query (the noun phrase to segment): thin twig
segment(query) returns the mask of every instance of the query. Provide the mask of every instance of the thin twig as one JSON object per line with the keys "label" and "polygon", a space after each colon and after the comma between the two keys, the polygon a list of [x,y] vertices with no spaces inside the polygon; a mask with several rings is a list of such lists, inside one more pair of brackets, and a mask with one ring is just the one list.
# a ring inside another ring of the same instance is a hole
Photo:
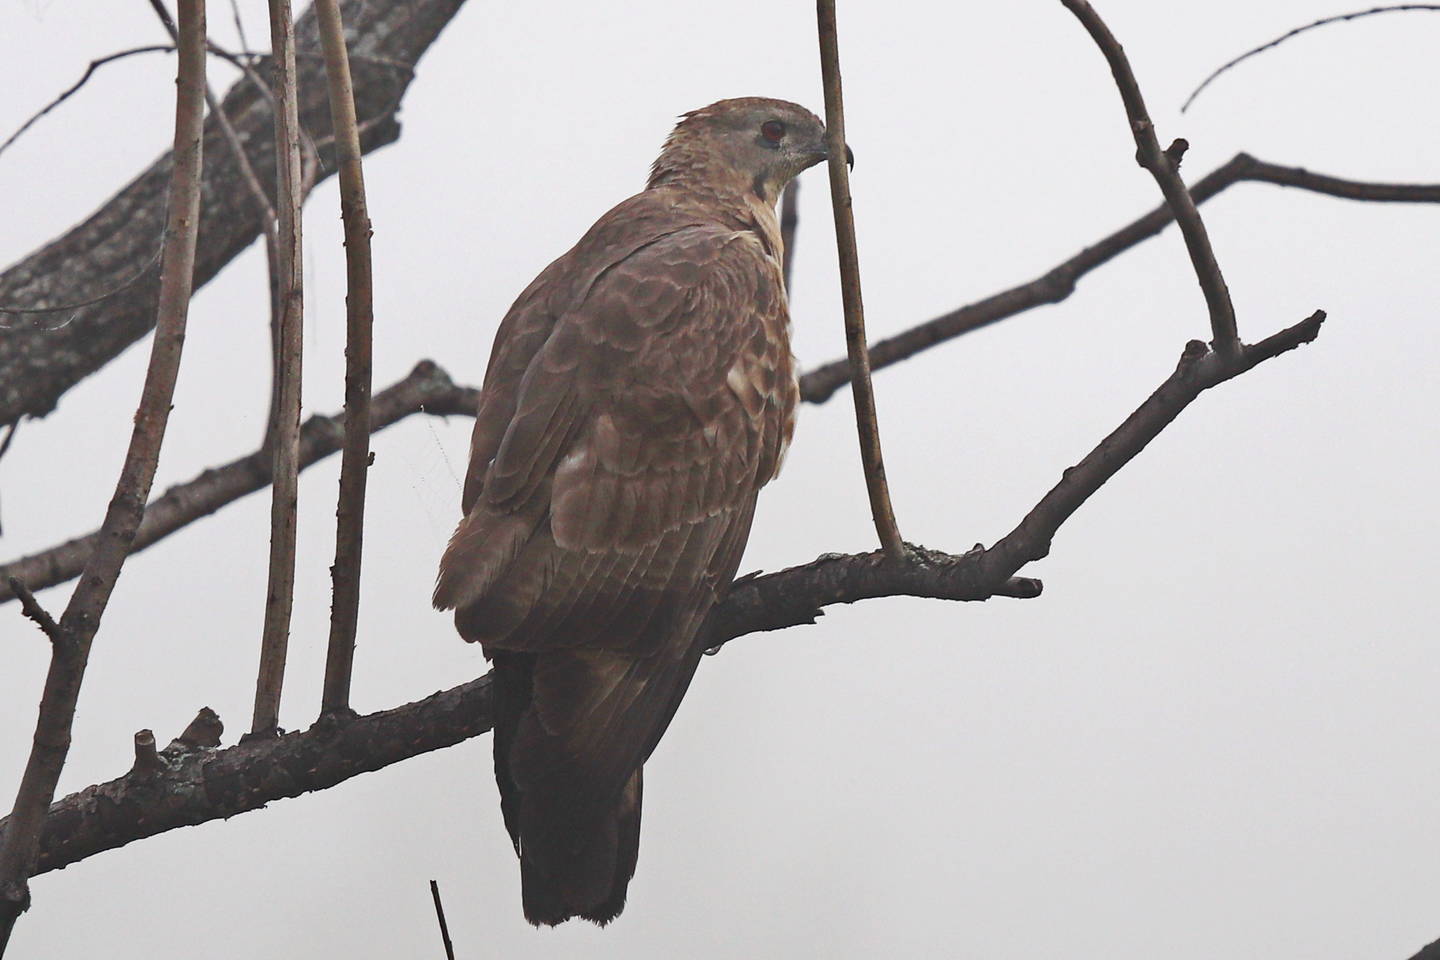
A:
{"label": "thin twig", "polygon": [[165,433],[180,362],[193,277],[198,226],[206,60],[204,0],[181,0],[176,118],[165,248],[151,357],[127,455],[94,552],[60,621],[39,710],[32,748],[0,851],[0,954],[18,916],[28,905],[28,883],[38,856],[41,829],[67,754],[78,698],[93,639],[141,521]]}
{"label": "thin twig", "polygon": [[[165,248],[165,239],[162,234],[161,241],[155,252],[139,271],[126,280],[100,294],[82,301],[73,302],[47,307],[24,307],[0,305],[0,314],[31,315],[71,311],[99,304],[132,288],[149,275],[151,271],[160,261]],[[0,322],[0,329],[7,329],[6,325]]]}
{"label": "thin twig", "polygon": [[433,879],[429,883],[447,960],[455,960],[453,945],[450,937],[442,903],[437,881]]}
{"label": "thin twig", "polygon": [[249,49],[249,44],[246,35],[246,31],[240,10],[238,0],[230,0],[230,6],[233,22],[241,49]]}
{"label": "thin twig", "polygon": [[1121,46],[1087,0],[1060,0],[1082,24],[1105,56],[1122,98],[1137,149],[1136,160],[1155,179],[1172,211],[1181,231],[1209,312],[1213,344],[1220,353],[1233,354],[1240,348],[1233,303],[1196,205],[1179,174],[1177,166],[1160,146],[1133,72]]}
{"label": "thin twig", "polygon": [[15,577],[9,577],[7,581],[14,596],[20,600],[22,614],[32,620],[52,642],[59,643],[61,636],[61,627],[37,599],[24,582]]}
{"label": "thin twig", "polygon": [[369,436],[373,302],[371,252],[371,228],[366,201],[354,95],[338,0],[315,0],[324,55],[339,172],[347,268],[347,332],[345,388],[346,438],[342,455],[335,560],[332,570],[333,593],[331,625],[322,697],[322,713],[333,716],[350,713],[349,696],[358,614],[366,479],[369,461]]}
{"label": "thin twig", "polygon": [[817,14],[826,115],[829,177],[836,230],[847,343],[860,449],[872,516],[881,543],[887,555],[898,562],[906,550],[893,511],[884,466],[865,335],[863,307],[847,163],[850,154],[845,139],[844,119],[834,0],[817,0]]}
{"label": "thin twig", "polygon": [[266,602],[251,732],[259,734],[277,730],[293,604],[297,525],[303,333],[303,277],[301,210],[304,194],[301,160],[293,14],[289,0],[270,0],[269,12],[278,109],[274,113],[279,216],[274,243],[270,246],[272,331],[272,400],[265,444],[272,452],[271,532]]}
{"label": "thin twig", "polygon": [[1248,59],[1273,48],[1298,35],[1322,26],[1384,13],[1425,11],[1440,12],[1440,4],[1401,4],[1376,7],[1365,10],[1323,18],[1293,29],[1274,39],[1250,50],[1227,62],[1207,76],[1191,93],[1180,108],[1180,112],[1185,113],[1202,91],[1223,74]]}
{"label": "thin twig", "polygon": [[65,102],[85,85],[98,68],[107,64],[136,55],[155,52],[173,52],[175,48],[171,45],[148,45],[120,51],[91,61],[79,79],[39,111],[28,119],[0,145],[0,155],[7,149],[37,122]]}

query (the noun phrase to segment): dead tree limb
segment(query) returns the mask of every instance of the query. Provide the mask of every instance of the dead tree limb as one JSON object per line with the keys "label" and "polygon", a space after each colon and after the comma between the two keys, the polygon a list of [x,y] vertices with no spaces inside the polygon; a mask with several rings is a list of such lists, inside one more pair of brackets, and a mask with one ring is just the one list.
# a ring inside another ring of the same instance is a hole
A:
{"label": "dead tree limb", "polygon": [[846,139],[836,23],[835,0],[817,0],[817,18],[825,105],[829,179],[836,233],[847,349],[861,459],[872,517],[880,543],[889,557],[898,562],[903,558],[905,548],[895,517],[885,470],[866,338],[863,302],[848,172],[852,160]]}
{"label": "dead tree limb", "polygon": [[272,455],[272,499],[266,600],[251,730],[257,734],[277,729],[293,604],[297,527],[303,334],[303,273],[301,207],[304,197],[301,156],[293,13],[289,0],[269,0],[274,80],[274,140],[277,169],[277,218],[267,246],[271,276],[273,388],[265,442]]}
{"label": "dead tree limb", "polygon": [[1359,11],[1322,18],[1293,29],[1230,60],[1212,72],[1194,89],[1181,106],[1180,112],[1185,113],[1200,94],[1223,74],[1248,59],[1271,49],[1296,36],[1323,26],[1387,13],[1427,11],[1440,13],[1440,4],[1395,4],[1375,7]]}
{"label": "dead tree limb", "polygon": [[346,310],[345,436],[339,485],[335,561],[332,567],[332,611],[321,710],[326,715],[350,714],[349,697],[358,616],[369,447],[372,368],[373,287],[370,221],[364,183],[355,99],[339,0],[315,0],[325,61],[330,106],[339,164],[341,208],[344,227],[347,283]]}
{"label": "dead tree limb", "polygon": [[1179,227],[1208,308],[1214,348],[1225,355],[1238,351],[1239,340],[1235,310],[1207,232],[1196,205],[1179,174],[1179,160],[1188,144],[1178,139],[1170,150],[1162,150],[1135,77],[1121,45],[1087,0],[1060,0],[1083,25],[1106,59],[1121,96],[1137,148],[1136,161],[1155,179]]}
{"label": "dead tree limb", "polygon": [[93,640],[142,518],[164,438],[181,357],[194,271],[201,183],[206,53],[205,0],[181,0],[179,10],[177,102],[168,208],[154,341],[129,448],[93,553],[57,627],[30,754],[21,781],[5,837],[0,842],[0,955],[4,950],[16,919],[29,905],[28,878],[33,874],[39,853],[40,835],[67,755],[76,707]]}
{"label": "dead tree limb", "polygon": [[[420,754],[447,747],[490,730],[492,719],[489,675],[406,705],[336,723],[325,717],[307,731],[247,740],[229,749],[161,753],[166,767],[158,777],[127,775],[87,788],[56,803],[43,831],[39,874],[155,834],[256,809],[272,801],[323,789]],[[880,551],[859,555],[827,555],[807,565],[738,581],[706,640],[713,644],[747,633],[813,622],[824,606],[886,596],[913,595],[960,600],[984,599],[978,553],[956,556],[917,549],[901,565],[886,562]],[[1008,577],[993,594],[1017,597],[1039,596],[1039,581]],[[104,805],[105,817],[90,815],[97,805]],[[9,830],[9,821],[0,821],[0,838]]]}
{"label": "dead tree limb", "polygon": [[[171,160],[167,154],[78,226],[0,274],[0,305],[45,308],[110,292],[153,255],[163,230],[166,180]],[[54,317],[18,319],[0,314],[9,328],[0,339],[0,425],[49,413],[66,390],[100,368],[153,328],[156,281],[150,273],[130,288],[78,313],[58,331]],[[358,114],[363,118],[362,149],[368,151],[393,141],[399,136],[398,107],[413,77],[412,67],[459,9],[464,0],[418,0],[402,4],[356,2],[345,5],[350,29]],[[203,189],[204,225],[197,250],[196,286],[205,284],[260,235],[260,217],[242,186],[237,164],[222,151],[215,151],[206,168]],[[275,176],[268,91],[261,92],[249,78],[241,78],[223,100],[223,108],[244,144],[258,178],[270,190]],[[314,135],[321,152],[333,153],[315,17],[308,13],[297,22],[301,122]],[[330,156],[320,178],[334,171]]]}

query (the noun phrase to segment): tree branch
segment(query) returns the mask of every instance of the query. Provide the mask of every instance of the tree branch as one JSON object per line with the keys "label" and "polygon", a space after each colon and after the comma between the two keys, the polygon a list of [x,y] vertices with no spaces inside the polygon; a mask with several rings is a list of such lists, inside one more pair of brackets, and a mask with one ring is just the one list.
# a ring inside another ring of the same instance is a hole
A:
{"label": "tree branch", "polygon": [[[489,675],[398,708],[342,720],[327,715],[307,731],[288,733],[272,739],[249,739],[225,750],[162,751],[163,769],[159,776],[129,774],[71,795],[54,804],[44,827],[36,873],[48,872],[148,836],[260,808],[273,801],[331,787],[360,774],[374,771],[420,754],[447,747],[488,731],[493,720]],[[738,635],[813,622],[825,605],[889,596],[915,595],[962,600],[984,599],[978,552],[956,557],[920,548],[902,565],[885,562],[883,553],[823,556],[813,563],[764,576],[743,578],[720,609],[709,642],[723,642]],[[1039,596],[1039,581],[1006,578],[997,594],[1018,597]],[[0,821],[0,839],[9,829],[9,820]],[[102,818],[92,815],[98,807],[107,811]]]}
{"label": "tree branch", "polygon": [[1076,16],[1104,55],[1120,93],[1137,148],[1136,161],[1152,175],[1161,190],[1178,224],[1209,311],[1213,345],[1222,353],[1234,353],[1239,343],[1234,307],[1197,207],[1178,172],[1179,158],[1186,146],[1185,141],[1176,141],[1173,152],[1162,150],[1131,67],[1121,45],[1087,0],[1061,0],[1062,4]]}
{"label": "tree branch", "polygon": [[12,594],[20,600],[22,614],[33,621],[52,642],[60,642],[62,635],[61,627],[38,600],[24,582],[15,577],[9,577],[7,581]]}
{"label": "tree branch", "polygon": [[322,695],[322,713],[330,714],[350,713],[349,696],[358,616],[369,449],[372,366],[373,287],[370,221],[364,183],[355,102],[339,0],[315,0],[324,52],[331,114],[336,136],[347,274],[347,322],[345,390],[345,431],[339,487],[335,561],[332,567],[332,614]]}
{"label": "tree branch", "polygon": [[31,749],[10,818],[11,827],[0,844],[0,955],[17,918],[29,906],[28,878],[33,874],[39,851],[40,831],[68,752],[72,726],[92,642],[141,522],[165,434],[181,358],[194,271],[201,184],[206,53],[205,0],[179,0],[178,71],[173,154],[154,341],[128,450],[94,550],[57,628]]}
{"label": "tree branch", "polygon": [[305,190],[302,176],[293,12],[289,0],[270,0],[269,9],[275,80],[274,140],[277,169],[277,216],[274,230],[266,236],[270,275],[273,390],[264,444],[272,453],[272,499],[266,599],[251,729],[256,734],[277,729],[293,604],[297,527],[303,339],[303,275],[301,207]]}
{"label": "tree branch", "polygon": [[[493,718],[489,676],[410,704],[345,721],[326,716],[309,730],[173,759],[163,777],[142,780],[131,774],[90,787],[55,804],[45,826],[38,872],[60,868],[97,853],[175,828],[232,816],[276,800],[322,789],[425,752],[447,747],[489,730]],[[1189,344],[1176,370],[1145,403],[1051,490],[1010,534],[988,550],[978,549],[956,556],[911,546],[901,563],[890,562],[881,550],[861,555],[825,555],[808,564],[766,575],[741,577],[713,615],[703,641],[717,647],[739,636],[815,622],[827,605],[891,596],[914,596],[956,600],[982,600],[992,596],[1037,597],[1043,590],[1038,580],[1013,576],[1022,565],[1046,555],[1057,528],[1204,390],[1316,337],[1324,317],[1320,313],[1230,357],[1213,352],[1198,340]],[[449,399],[474,405],[473,393]],[[89,813],[100,805],[108,812],[103,819]]]}
{"label": "tree branch", "polygon": [[1440,12],[1440,4],[1397,4],[1372,8],[1323,18],[1293,29],[1276,38],[1250,50],[1227,62],[1207,76],[1190,94],[1179,109],[1181,113],[1186,112],[1200,94],[1214,81],[1234,67],[1248,59],[1275,47],[1296,36],[1322,26],[1386,13],[1423,11]]}
{"label": "tree branch", "polygon": [[[0,305],[44,308],[110,291],[152,255],[162,231],[170,156],[165,156],[82,223],[0,275]],[[69,388],[103,366],[153,327],[156,280],[151,275],[122,293],[80,312],[59,331],[41,321],[14,324],[0,339],[0,425],[47,414]],[[396,112],[412,78],[412,67],[462,5],[463,0],[418,0],[403,4],[356,2],[346,5],[356,76],[357,108],[362,118],[362,149],[371,150],[395,140],[400,135]],[[196,287],[204,284],[260,235],[260,216],[241,184],[241,174],[232,158],[217,150],[206,167],[202,191],[204,224],[197,251]],[[266,95],[242,77],[224,99],[223,108],[246,147],[253,168],[267,190],[273,187],[275,172],[270,133],[271,117]],[[302,124],[315,132],[321,147],[330,144],[330,124],[319,58],[317,31],[313,15],[307,13],[297,25]],[[329,163],[321,176],[334,172]]]}
{"label": "tree branch", "polygon": [[904,546],[891,503],[880,438],[877,411],[871,379],[848,168],[852,160],[846,139],[834,0],[816,0],[822,79],[824,90],[829,177],[837,243],[849,368],[853,371],[852,388],[861,459],[872,517],[880,543],[889,557],[897,562],[903,559]]}
{"label": "tree branch", "polygon": [[[175,486],[149,504],[131,549],[138,552],[193,522],[246,495],[261,490],[270,484],[271,468],[269,455],[263,448],[228,464],[205,470],[196,478]],[[478,401],[478,390],[455,385],[443,370],[430,361],[422,361],[407,377],[373,397],[371,429],[379,431],[415,413],[474,416]],[[78,576],[99,535],[92,533],[0,566],[0,603],[16,598],[6,584],[8,577],[18,577],[33,589],[45,589]],[[341,449],[344,415],[324,416],[313,416],[301,429],[300,467],[308,467]]]}
{"label": "tree branch", "polygon": [[[1164,204],[1084,249],[1037,278],[960,308],[870,345],[871,369],[888,367],[949,340],[1042,305],[1058,303],[1070,297],[1078,279],[1163,230],[1174,219],[1169,204]],[[1374,202],[1440,203],[1440,184],[1402,184],[1355,181],[1314,173],[1303,168],[1276,165],[1242,153],[1197,181],[1188,189],[1196,204],[1207,201],[1238,182],[1270,183],[1352,200]],[[842,359],[815,368],[801,377],[802,398],[811,403],[823,403],[849,382],[849,361]]]}

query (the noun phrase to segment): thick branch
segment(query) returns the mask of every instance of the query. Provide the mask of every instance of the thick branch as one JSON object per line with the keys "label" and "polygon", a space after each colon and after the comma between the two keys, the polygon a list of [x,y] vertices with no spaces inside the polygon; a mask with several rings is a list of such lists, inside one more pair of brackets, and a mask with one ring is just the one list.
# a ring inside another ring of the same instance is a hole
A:
{"label": "thick branch", "polygon": [[[131,773],[68,796],[53,806],[43,832],[37,873],[61,868],[95,854],[169,830],[233,816],[277,800],[323,789],[420,754],[447,747],[490,730],[493,717],[489,676],[400,707],[342,721],[327,717],[308,730],[269,739],[253,739],[222,751],[161,752],[164,768],[160,775]],[[828,555],[804,566],[738,581],[729,600],[717,610],[716,631],[709,634],[709,642],[723,642],[738,635],[812,622],[825,605],[889,596],[914,595],[952,599],[984,599],[978,552],[959,557],[919,549],[902,565],[887,563],[880,552],[854,556]],[[1031,598],[1040,594],[1039,581],[1007,578],[995,594]],[[0,820],[0,838],[9,824]]]}
{"label": "thick branch", "polygon": [[[270,483],[270,456],[263,449],[219,467],[208,469],[192,480],[175,486],[147,506],[144,519],[131,548],[137,552],[191,523],[248,494],[261,490]],[[423,361],[405,378],[374,396],[371,429],[379,431],[414,413],[473,416],[479,400],[476,390],[455,385],[444,371],[430,361]],[[15,576],[37,591],[77,577],[98,536],[93,533],[0,566],[0,603],[15,598],[6,581]],[[316,416],[306,422],[301,432],[300,467],[307,467],[338,451],[342,443],[344,416]]]}
{"label": "thick branch", "polygon": [[[83,300],[119,287],[153,256],[162,235],[170,156],[164,156],[84,222],[0,275],[0,305],[43,308]],[[9,328],[0,339],[0,424],[48,413],[67,389],[103,366],[153,327],[157,278],[150,276],[95,306],[65,314],[16,318],[0,315]],[[400,133],[395,114],[413,75],[410,69],[453,16],[464,0],[416,0],[410,3],[356,3],[346,5],[356,77],[357,108],[363,123],[362,147],[368,151],[394,141]],[[261,217],[243,184],[235,159],[216,150],[205,170],[202,192],[203,228],[197,250],[196,287],[206,282],[259,236]],[[270,191],[274,183],[270,107],[251,81],[242,78],[222,103],[262,183]],[[307,14],[299,23],[301,119],[323,148],[331,145],[330,126],[321,62],[318,58],[318,39],[313,15]],[[334,163],[327,161],[321,177],[334,173]]]}
{"label": "thick branch", "polygon": [[[1163,230],[1174,219],[1166,203],[1084,249],[1037,278],[957,309],[869,346],[872,370],[890,366],[946,341],[1042,305],[1058,303],[1072,295],[1078,279]],[[1196,204],[1207,201],[1234,184],[1248,181],[1276,184],[1347,199],[1372,202],[1440,203],[1440,184],[1398,184],[1355,181],[1314,173],[1303,168],[1276,165],[1242,153],[1197,181],[1188,189]],[[802,398],[810,403],[823,403],[850,381],[848,360],[828,362],[801,377]]]}

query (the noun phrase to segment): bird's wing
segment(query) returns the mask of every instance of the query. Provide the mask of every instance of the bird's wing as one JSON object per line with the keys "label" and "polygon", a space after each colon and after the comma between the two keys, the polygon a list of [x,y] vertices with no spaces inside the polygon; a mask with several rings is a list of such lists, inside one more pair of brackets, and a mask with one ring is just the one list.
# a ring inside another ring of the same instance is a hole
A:
{"label": "bird's wing", "polygon": [[487,623],[473,638],[510,649],[536,650],[591,642],[595,630],[574,631],[573,623],[601,604],[615,624],[618,641],[636,650],[649,645],[622,632],[655,614],[656,596],[695,588],[720,535],[701,522],[733,511],[773,475],[788,438],[794,390],[783,290],[777,269],[751,232],[688,224],[648,238],[598,270],[558,261],[516,304],[491,360],[472,449],[469,508],[447,551],[436,593],[437,606],[475,609],[468,619]]}

